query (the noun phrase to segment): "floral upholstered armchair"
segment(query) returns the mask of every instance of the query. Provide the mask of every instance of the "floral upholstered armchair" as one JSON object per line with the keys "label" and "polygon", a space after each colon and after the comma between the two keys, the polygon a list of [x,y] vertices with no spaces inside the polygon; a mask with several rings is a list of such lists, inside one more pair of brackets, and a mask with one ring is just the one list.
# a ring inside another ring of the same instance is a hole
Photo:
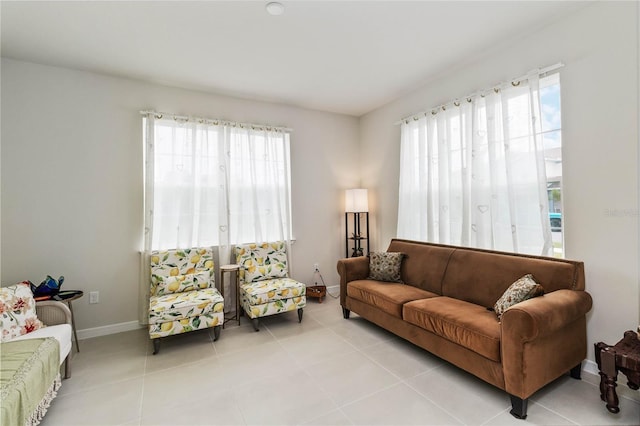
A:
{"label": "floral upholstered armchair", "polygon": [[288,277],[288,272],[286,246],[285,242],[272,242],[274,243],[250,244],[240,245],[235,248],[236,262],[240,267],[240,285],[239,292],[241,305],[248,317],[252,319],[254,330],[259,331],[259,318],[288,311],[297,310],[299,323],[303,319],[303,309],[306,304],[306,285]]}
{"label": "floral upholstered armchair", "polygon": [[149,334],[154,344],[154,355],[159,351],[159,339],[166,336],[184,333],[210,327],[214,327],[214,341],[219,338],[220,329],[224,321],[224,302],[223,298],[215,286],[214,263],[211,248],[191,248],[160,251],[152,251],[150,258],[151,277],[149,319]]}

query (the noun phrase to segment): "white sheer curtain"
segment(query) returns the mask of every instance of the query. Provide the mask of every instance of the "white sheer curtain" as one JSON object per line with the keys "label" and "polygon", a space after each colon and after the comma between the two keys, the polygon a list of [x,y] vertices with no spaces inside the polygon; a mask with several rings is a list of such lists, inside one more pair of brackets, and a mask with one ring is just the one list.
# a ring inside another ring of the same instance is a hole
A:
{"label": "white sheer curtain", "polygon": [[541,118],[538,74],[534,73],[516,85],[506,85],[484,94],[454,102],[402,123],[398,222],[397,237],[441,243],[541,255],[552,255],[552,240],[548,214],[545,165],[541,132]]}
{"label": "white sheer curtain", "polygon": [[[289,135],[288,130],[235,123],[222,123],[204,119],[164,117],[164,114],[145,113],[145,230],[144,249],[141,265],[141,321],[146,322],[148,295],[148,258],[150,250],[204,246],[213,246],[218,255],[217,266],[230,262],[231,244],[282,240],[290,244],[291,237],[290,174]],[[236,306],[229,298],[225,298],[226,307]]]}
{"label": "white sheer curtain", "polygon": [[219,126],[210,126],[202,123],[170,119],[152,119],[153,127],[148,135],[147,153],[148,159],[146,200],[148,201],[148,212],[147,231],[149,238],[149,249],[184,248],[202,246],[218,246],[220,242],[228,243],[226,206],[224,141]]}
{"label": "white sheer curtain", "polygon": [[236,128],[229,128],[226,132],[226,144],[229,150],[229,207],[230,237],[232,243],[239,243],[273,241],[291,241],[290,173],[289,135],[286,133],[263,130]]}

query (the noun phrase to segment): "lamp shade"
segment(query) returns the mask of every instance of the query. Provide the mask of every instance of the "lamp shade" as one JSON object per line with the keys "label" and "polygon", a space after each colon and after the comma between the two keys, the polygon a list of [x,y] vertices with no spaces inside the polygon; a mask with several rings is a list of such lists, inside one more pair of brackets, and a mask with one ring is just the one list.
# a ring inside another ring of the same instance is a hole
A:
{"label": "lamp shade", "polygon": [[368,196],[367,189],[350,189],[346,190],[345,197],[345,212],[368,212]]}

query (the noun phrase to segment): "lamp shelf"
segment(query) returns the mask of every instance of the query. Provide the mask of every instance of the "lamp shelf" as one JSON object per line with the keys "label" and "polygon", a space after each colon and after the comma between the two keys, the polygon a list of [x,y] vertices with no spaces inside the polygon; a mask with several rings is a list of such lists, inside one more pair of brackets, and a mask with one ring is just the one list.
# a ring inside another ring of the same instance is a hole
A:
{"label": "lamp shelf", "polygon": [[[345,224],[346,234],[345,243],[346,257],[355,257],[368,255],[370,251],[369,240],[369,212],[345,212]],[[364,220],[364,227],[361,226],[361,215]],[[349,217],[351,214],[353,217],[351,227]],[[365,250],[364,243],[366,243],[366,253]]]}
{"label": "lamp shelf", "polygon": [[[363,242],[366,242],[366,254],[369,255],[369,217],[368,196],[367,189],[358,188],[346,190],[345,195],[345,243],[346,257],[356,257],[365,255],[364,251]],[[365,221],[365,233],[362,232],[361,225],[361,216],[364,215]],[[349,224],[349,215],[353,215],[353,224],[351,230]]]}

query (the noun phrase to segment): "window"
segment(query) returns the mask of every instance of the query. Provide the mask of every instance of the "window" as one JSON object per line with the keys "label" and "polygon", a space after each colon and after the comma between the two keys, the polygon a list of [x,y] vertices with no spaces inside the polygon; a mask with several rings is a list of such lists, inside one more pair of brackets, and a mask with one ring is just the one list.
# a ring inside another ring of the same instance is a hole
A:
{"label": "window", "polygon": [[[403,121],[401,127],[401,152],[398,227],[398,236],[434,242],[550,256],[554,252],[549,197],[555,197],[554,210],[559,206],[561,195],[559,191],[561,176],[559,102],[559,75],[541,78],[536,72],[524,78],[436,108],[423,114]],[[552,159],[559,170],[551,170]]]}
{"label": "window", "polygon": [[559,74],[555,73],[540,80],[540,93],[542,117],[541,129],[543,138],[549,209],[549,217],[552,234],[553,248],[553,257],[564,257],[563,228],[562,201],[562,146],[560,85]]}
{"label": "window", "polygon": [[203,120],[164,118],[149,113],[144,119],[145,159],[146,169],[145,173],[146,249],[181,248],[199,246],[221,246],[226,248],[231,244],[260,241],[291,240],[291,225],[289,133],[285,130],[238,124],[220,124]]}

